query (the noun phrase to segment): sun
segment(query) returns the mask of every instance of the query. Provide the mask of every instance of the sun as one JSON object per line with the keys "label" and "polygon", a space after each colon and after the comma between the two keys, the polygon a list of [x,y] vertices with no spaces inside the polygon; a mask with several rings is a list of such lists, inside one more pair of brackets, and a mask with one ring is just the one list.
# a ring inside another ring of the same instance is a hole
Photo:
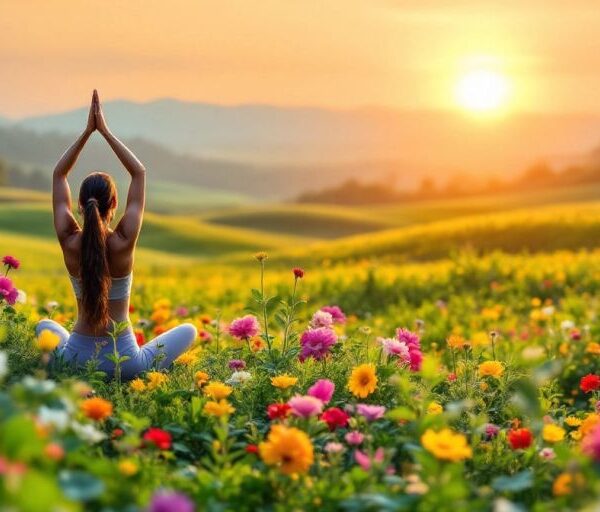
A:
{"label": "sun", "polygon": [[510,81],[507,76],[495,71],[483,69],[479,69],[470,71],[463,75],[456,84],[455,97],[457,104],[466,110],[477,113],[492,113],[497,112],[507,106],[509,100],[511,89]]}

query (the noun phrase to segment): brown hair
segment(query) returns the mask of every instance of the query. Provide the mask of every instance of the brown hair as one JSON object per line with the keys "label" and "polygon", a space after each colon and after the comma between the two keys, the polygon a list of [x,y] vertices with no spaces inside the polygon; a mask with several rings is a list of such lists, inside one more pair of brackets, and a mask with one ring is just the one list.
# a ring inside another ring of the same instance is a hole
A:
{"label": "brown hair", "polygon": [[80,187],[79,202],[83,215],[83,227],[81,244],[80,267],[83,312],[87,320],[95,326],[106,327],[109,321],[108,304],[108,293],[111,284],[107,252],[107,225],[110,220],[110,216],[116,204],[117,192],[113,179],[107,174],[102,172],[94,172],[85,178]]}

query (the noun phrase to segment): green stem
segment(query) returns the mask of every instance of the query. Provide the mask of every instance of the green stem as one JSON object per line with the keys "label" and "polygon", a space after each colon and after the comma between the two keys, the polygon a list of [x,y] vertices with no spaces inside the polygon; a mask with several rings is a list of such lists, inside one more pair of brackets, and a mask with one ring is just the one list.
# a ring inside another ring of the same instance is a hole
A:
{"label": "green stem", "polygon": [[286,324],[284,331],[283,341],[282,354],[284,357],[287,350],[287,344],[289,332],[290,325],[293,320],[295,311],[296,304],[295,299],[297,287],[298,280],[297,276],[294,281],[294,284],[292,296],[292,303],[291,308],[288,313]]}
{"label": "green stem", "polygon": [[261,293],[263,309],[265,336],[267,343],[269,354],[271,353],[271,343],[268,330],[267,304],[264,297],[264,263],[261,259],[260,263],[261,267]]}

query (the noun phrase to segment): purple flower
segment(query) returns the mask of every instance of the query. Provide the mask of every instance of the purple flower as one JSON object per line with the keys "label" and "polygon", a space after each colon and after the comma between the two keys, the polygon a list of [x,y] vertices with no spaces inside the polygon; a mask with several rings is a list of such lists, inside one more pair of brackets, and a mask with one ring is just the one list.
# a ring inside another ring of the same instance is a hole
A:
{"label": "purple flower", "polygon": [[4,298],[10,305],[14,305],[18,297],[18,290],[14,287],[12,282],[9,278],[5,277],[0,277],[0,298]]}
{"label": "purple flower", "polygon": [[314,397],[320,400],[325,404],[329,402],[333,395],[335,388],[335,384],[331,381],[327,379],[319,379],[314,385],[309,388],[307,395]]}
{"label": "purple flower", "polygon": [[358,414],[362,416],[369,422],[382,418],[387,408],[383,406],[364,404],[357,404],[356,409]]}
{"label": "purple flower", "polygon": [[333,324],[333,318],[331,314],[325,311],[319,310],[313,314],[310,325],[313,328],[325,327],[330,328]]}
{"label": "purple flower", "polygon": [[489,423],[485,427],[484,431],[486,439],[490,440],[494,438],[499,434],[500,428],[497,426],[493,424]]}
{"label": "purple flower", "polygon": [[9,255],[3,257],[2,262],[4,265],[8,267],[8,269],[18,269],[20,266],[20,261],[14,257]]}
{"label": "purple flower", "polygon": [[345,439],[348,444],[357,446],[361,444],[364,440],[364,435],[358,431],[350,431],[352,432],[348,432],[345,436]]}
{"label": "purple flower", "polygon": [[337,341],[337,335],[330,329],[322,327],[321,328],[311,329],[304,331],[301,337],[300,342],[302,349],[299,357],[301,362],[310,357],[320,361],[322,359],[328,354],[330,349]]}
{"label": "purple flower", "polygon": [[195,508],[194,504],[185,494],[169,491],[160,491],[155,493],[152,498],[148,508],[148,512],[194,512]]}
{"label": "purple flower", "polygon": [[310,396],[304,396],[296,395],[288,401],[288,404],[291,408],[293,414],[300,417],[307,418],[312,416],[316,416],[321,413],[324,405],[322,401],[317,398]]}
{"label": "purple flower", "polygon": [[233,359],[229,361],[228,365],[229,369],[236,371],[238,371],[242,370],[246,368],[246,363],[244,360],[240,359]]}
{"label": "purple flower", "polygon": [[347,319],[345,315],[339,306],[323,306],[320,311],[326,312],[331,314],[334,323],[341,324],[345,324]]}
{"label": "purple flower", "polygon": [[411,371],[415,372],[420,371],[422,363],[423,357],[420,346],[420,339],[418,335],[406,329],[400,328],[396,330],[396,337],[400,342],[404,342],[407,346],[409,351],[410,367]]}
{"label": "purple flower", "polygon": [[255,336],[259,333],[260,329],[259,323],[256,317],[252,315],[246,315],[246,316],[233,320],[229,327],[229,332],[232,336],[241,340],[246,340]]}

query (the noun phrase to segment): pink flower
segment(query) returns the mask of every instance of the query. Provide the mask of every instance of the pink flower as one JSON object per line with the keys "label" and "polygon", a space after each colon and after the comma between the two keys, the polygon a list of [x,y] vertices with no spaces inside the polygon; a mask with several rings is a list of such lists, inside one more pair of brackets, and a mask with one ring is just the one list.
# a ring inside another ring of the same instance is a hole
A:
{"label": "pink flower", "polygon": [[350,431],[352,432],[348,432],[345,436],[345,439],[348,444],[357,446],[361,444],[364,440],[364,435],[358,431]]}
{"label": "pink flower", "polygon": [[339,453],[343,452],[345,448],[341,443],[335,442],[328,442],[324,447],[324,451],[327,453]]}
{"label": "pink flower", "polygon": [[341,324],[345,324],[347,319],[345,315],[339,306],[325,306],[320,309],[324,312],[330,313],[333,319],[334,323]]}
{"label": "pink flower", "polygon": [[302,349],[299,357],[300,361],[304,361],[309,357],[319,360],[323,359],[329,352],[331,347],[337,342],[337,335],[330,329],[322,327],[321,328],[311,329],[304,331],[301,337],[300,342]]}
{"label": "pink flower", "polygon": [[315,312],[311,320],[310,325],[312,328],[316,328],[323,327],[330,328],[333,324],[333,318],[331,314],[324,311],[320,310]]}
{"label": "pink flower", "polygon": [[369,422],[382,418],[387,408],[383,406],[364,404],[357,404],[356,409],[358,414],[362,416]]}
{"label": "pink flower", "polygon": [[300,417],[306,418],[319,415],[322,411],[324,403],[317,398],[310,396],[304,396],[296,395],[289,400],[288,403],[291,408],[292,413]]}
{"label": "pink flower", "polygon": [[3,257],[2,262],[4,265],[8,267],[8,269],[18,269],[20,266],[20,261],[14,257],[9,255]]}
{"label": "pink flower", "polygon": [[553,460],[556,458],[556,454],[554,450],[553,449],[549,447],[545,447],[539,452],[539,456],[543,459],[548,460]]}
{"label": "pink flower", "polygon": [[411,371],[415,372],[420,371],[423,358],[420,346],[420,339],[418,335],[406,329],[400,328],[396,332],[396,338],[407,345],[409,351],[410,365]]}
{"label": "pink flower", "polygon": [[377,464],[381,464],[384,459],[384,451],[382,447],[379,447],[372,458],[363,452],[357,449],[354,454],[356,462],[360,465],[363,470],[368,471],[371,469],[373,463]]}
{"label": "pink flower", "polygon": [[246,316],[233,320],[229,327],[229,332],[232,336],[241,340],[246,340],[255,336],[260,332],[260,326],[256,317],[252,315],[246,315]]}
{"label": "pink flower", "polygon": [[188,308],[184,306],[181,306],[176,309],[176,315],[180,317],[184,317],[188,316],[189,312],[189,310]]}
{"label": "pink flower", "polygon": [[0,277],[0,298],[4,298],[8,304],[13,305],[16,301],[18,297],[18,290],[14,287],[12,282],[9,278],[5,277]]}
{"label": "pink flower", "polygon": [[596,461],[600,461],[600,426],[596,426],[590,433],[586,435],[582,441],[582,451],[587,455],[591,457]]}
{"label": "pink flower", "polygon": [[410,356],[409,349],[406,343],[392,338],[379,338],[378,341],[382,347],[383,353],[389,356],[397,356],[402,362],[406,363],[410,363]]}
{"label": "pink flower", "polygon": [[307,395],[320,399],[326,405],[331,399],[333,395],[335,388],[335,384],[331,381],[327,379],[320,379],[308,389]]}

